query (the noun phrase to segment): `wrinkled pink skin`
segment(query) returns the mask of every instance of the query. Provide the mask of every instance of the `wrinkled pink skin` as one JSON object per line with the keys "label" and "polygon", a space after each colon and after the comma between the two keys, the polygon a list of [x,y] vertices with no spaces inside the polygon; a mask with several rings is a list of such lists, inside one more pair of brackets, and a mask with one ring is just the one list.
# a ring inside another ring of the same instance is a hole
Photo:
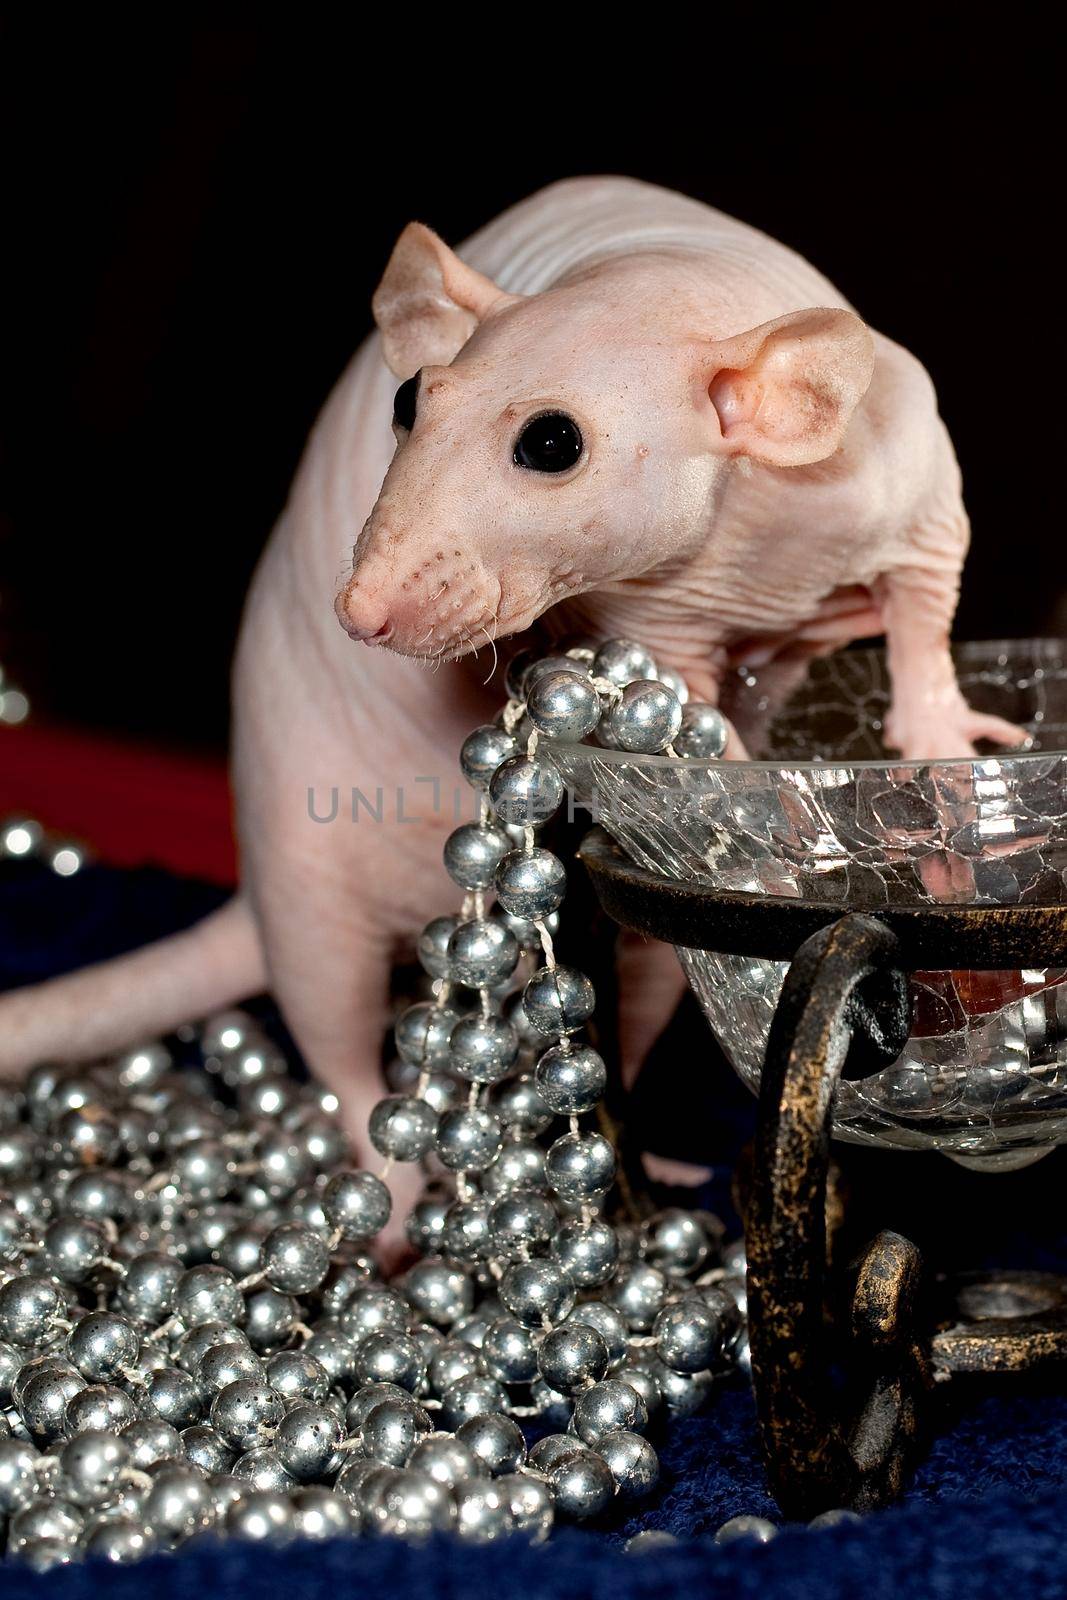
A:
{"label": "wrinkled pink skin", "polygon": [[[886,632],[894,684],[889,736],[907,757],[967,755],[978,737],[1015,742],[1017,730],[969,710],[956,686],[947,647],[968,531],[955,459],[926,372],[905,350],[865,328],[829,283],[796,255],[750,228],[674,194],[618,178],[557,184],[500,217],[456,255],[414,224],[401,238],[374,303],[381,334],[360,350],[325,407],[251,589],[236,660],[234,773],[243,885],[234,903],[193,931],[127,958],[0,999],[0,1069],[17,1070],[47,1055],[87,1058],[271,986],[310,1065],[341,1096],[358,1157],[378,1164],[366,1141],[366,1112],[382,1091],[378,1069],[392,960],[427,918],[455,906],[457,894],[439,866],[461,739],[500,704],[500,685],[485,690],[490,640],[524,629],[548,611],[548,627],[638,638],[687,675],[697,698],[714,699],[727,666],[827,651],[858,637]],[[677,1001],[681,980],[669,949],[629,945],[624,953],[624,1048],[631,1073]],[[514,465],[513,443],[525,419],[548,408],[576,418],[587,448],[577,469],[552,477]],[[393,796],[402,782],[407,823],[345,820],[349,786]],[[395,446],[389,416],[398,379],[422,370],[415,429]],[[308,788],[321,814],[338,785],[342,812],[331,826],[308,819]],[[447,798],[435,815],[431,787],[414,778],[441,775]]]}

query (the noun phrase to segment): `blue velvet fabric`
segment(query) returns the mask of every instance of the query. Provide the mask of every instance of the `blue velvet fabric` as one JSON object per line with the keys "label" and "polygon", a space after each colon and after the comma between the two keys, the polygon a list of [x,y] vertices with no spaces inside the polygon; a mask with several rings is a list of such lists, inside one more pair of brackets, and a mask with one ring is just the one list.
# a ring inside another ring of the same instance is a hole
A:
{"label": "blue velvet fabric", "polygon": [[[789,1526],[768,1546],[715,1547],[710,1535],[726,1517],[750,1511],[779,1519],[759,1465],[751,1400],[741,1380],[722,1384],[706,1414],[676,1423],[658,1439],[664,1473],[657,1495],[632,1512],[620,1507],[609,1525],[595,1533],[566,1530],[538,1549],[516,1539],[483,1549],[442,1538],[420,1549],[392,1541],[355,1541],[268,1551],[250,1545],[191,1549],[120,1571],[91,1564],[38,1576],[9,1565],[0,1569],[3,1600],[50,1594],[58,1600],[87,1600],[103,1585],[118,1600],[154,1593],[156,1600],[333,1600],[339,1592],[449,1600],[492,1592],[522,1600],[627,1599],[691,1593],[768,1600],[923,1598],[1067,1595],[1067,1402],[1057,1381],[938,1393],[932,1441],[903,1503],[852,1526],[819,1531]],[[1061,1197],[1063,1161],[1058,1151],[1028,1172],[993,1179],[960,1172],[939,1158],[845,1151],[859,1225],[872,1196],[889,1205],[883,1219],[916,1238],[938,1262],[1067,1268]],[[120,873],[97,867],[65,883],[29,866],[0,869],[0,988],[45,976],[185,925],[219,901],[219,893],[154,871]],[[712,1049],[690,1010],[680,1014],[639,1085],[639,1115],[652,1147],[714,1163],[707,1202],[728,1212],[730,1161],[751,1124],[751,1103]],[[623,1554],[622,1541],[640,1528],[666,1528],[681,1542],[641,1557]]]}

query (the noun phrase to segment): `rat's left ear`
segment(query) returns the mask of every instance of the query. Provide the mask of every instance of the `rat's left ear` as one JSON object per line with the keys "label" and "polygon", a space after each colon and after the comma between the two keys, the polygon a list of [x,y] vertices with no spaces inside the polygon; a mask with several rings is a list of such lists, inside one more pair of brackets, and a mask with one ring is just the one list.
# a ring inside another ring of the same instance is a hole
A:
{"label": "rat's left ear", "polygon": [[490,280],[465,264],[431,229],[413,221],[401,233],[372,301],[373,314],[381,334],[386,362],[397,378],[408,379],[424,366],[449,364],[493,305],[513,299]]}
{"label": "rat's left ear", "polygon": [[710,346],[705,372],[710,400],[718,419],[720,436],[712,448],[724,453],[745,455],[768,465],[783,467],[810,465],[826,458],[839,447],[852,414],[872,381],[875,348],[870,331],[854,313],[841,309],[812,309],[791,314]]}

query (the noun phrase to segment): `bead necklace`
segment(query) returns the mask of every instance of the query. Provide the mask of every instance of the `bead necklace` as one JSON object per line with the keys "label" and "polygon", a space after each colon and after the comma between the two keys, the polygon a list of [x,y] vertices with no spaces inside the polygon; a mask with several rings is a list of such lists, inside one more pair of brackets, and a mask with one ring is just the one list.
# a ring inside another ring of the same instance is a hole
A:
{"label": "bead necklace", "polygon": [[[170,1050],[157,1044],[86,1069],[35,1068],[20,1091],[0,1085],[0,1429],[0,1521],[8,1518],[8,1553],[41,1569],[91,1553],[123,1562],[203,1536],[282,1540],[362,1531],[420,1538],[441,1528],[478,1542],[516,1531],[543,1539],[556,1519],[586,1520],[656,1484],[659,1460],[644,1431],[656,1413],[687,1414],[704,1400],[717,1374],[745,1361],[743,1255],[707,1214],[668,1210],[640,1228],[611,1225],[601,1210],[616,1169],[610,1141],[583,1123],[605,1090],[606,1065],[578,1035],[594,1009],[591,982],[555,959],[554,937],[566,881],[564,865],[538,842],[538,831],[559,806],[564,788],[542,737],[597,738],[618,748],[715,758],[727,735],[718,711],[686,702],[684,686],[636,644],[613,642],[511,667],[504,712],[464,742],[461,767],[480,795],[479,821],[457,829],[445,845],[446,868],[465,896],[459,914],[432,920],[417,945],[435,994],[404,1012],[395,1031],[406,1086],[374,1108],[369,1133],[385,1164],[377,1174],[349,1168],[334,1097],[286,1076],[286,1061],[243,1013],[212,1019],[195,1037],[206,1073],[177,1072]],[[393,1285],[382,1284],[366,1246],[390,1219],[389,1166],[431,1158],[449,1178],[450,1193],[430,1188],[405,1224],[421,1258]],[[535,1422],[542,1436],[529,1446],[517,1419]],[[545,1148],[538,1141],[558,1117],[566,1126]]]}

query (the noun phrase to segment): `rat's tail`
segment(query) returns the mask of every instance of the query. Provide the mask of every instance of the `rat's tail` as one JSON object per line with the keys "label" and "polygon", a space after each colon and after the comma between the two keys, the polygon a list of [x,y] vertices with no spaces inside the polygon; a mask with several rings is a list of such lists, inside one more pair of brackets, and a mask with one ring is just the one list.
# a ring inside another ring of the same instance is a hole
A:
{"label": "rat's tail", "polygon": [[240,895],[190,929],[127,955],[0,996],[0,1078],[9,1077],[45,1059],[86,1060],[147,1040],[261,991],[266,985],[265,962],[251,908]]}

